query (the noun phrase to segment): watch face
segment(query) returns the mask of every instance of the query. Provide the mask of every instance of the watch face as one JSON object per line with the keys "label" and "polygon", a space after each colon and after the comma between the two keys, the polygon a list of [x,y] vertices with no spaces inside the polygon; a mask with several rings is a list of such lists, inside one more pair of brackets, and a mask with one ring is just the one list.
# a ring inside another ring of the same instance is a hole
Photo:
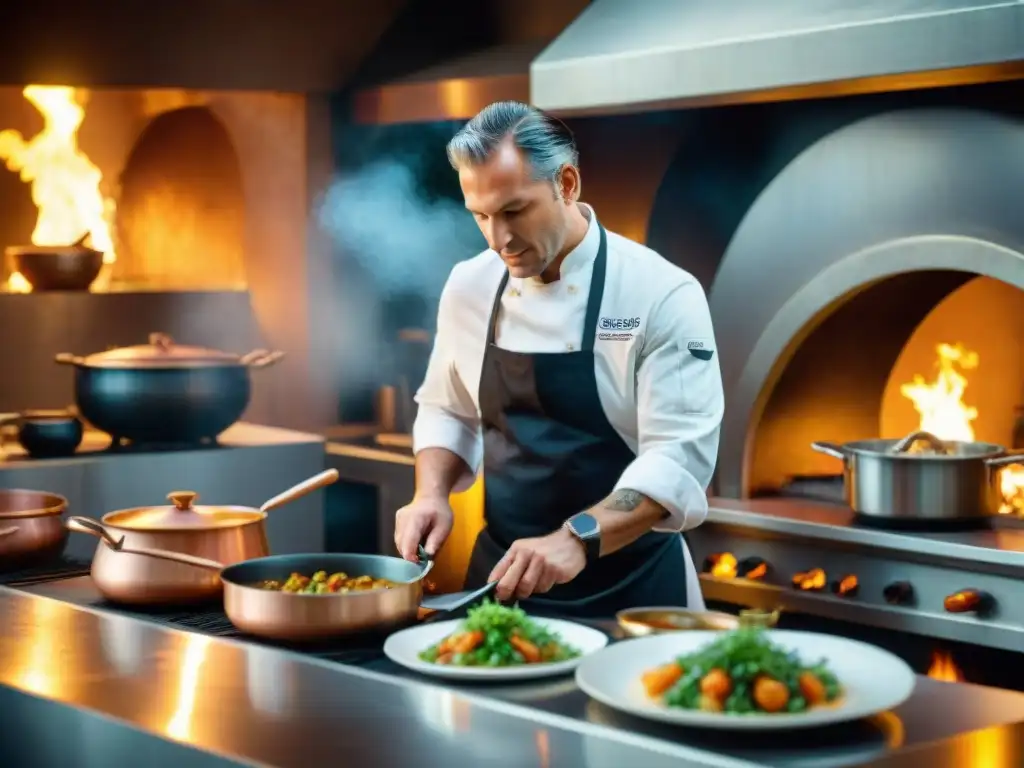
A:
{"label": "watch face", "polygon": [[571,518],[570,522],[576,534],[581,538],[585,538],[599,534],[599,525],[596,519],[592,516],[588,514],[580,514]]}

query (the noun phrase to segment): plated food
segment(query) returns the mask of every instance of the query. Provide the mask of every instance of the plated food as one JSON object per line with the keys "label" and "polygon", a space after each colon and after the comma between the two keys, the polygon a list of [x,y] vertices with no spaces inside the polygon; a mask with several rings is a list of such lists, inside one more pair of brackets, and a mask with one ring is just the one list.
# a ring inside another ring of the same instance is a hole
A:
{"label": "plated food", "polygon": [[286,580],[264,580],[258,583],[258,587],[265,590],[305,594],[342,594],[381,589],[392,589],[396,584],[390,580],[367,575],[351,576],[344,572],[336,572],[329,575],[327,571],[319,570],[308,576],[294,571]]}
{"label": "plated food", "polygon": [[505,667],[526,664],[557,663],[580,656],[579,650],[564,642],[558,633],[530,619],[523,610],[517,607],[508,607],[486,600],[467,612],[467,616],[454,631],[427,647],[419,654],[419,658],[427,663],[466,666]]}
{"label": "plated food", "polygon": [[[576,685],[599,705],[636,717],[686,727],[739,731],[778,731],[822,726],[871,716],[902,704],[913,693],[917,675],[903,660],[876,646],[836,636],[801,631],[751,628],[724,632],[699,630],[658,634],[622,641],[583,658],[576,671]],[[810,671],[824,691],[805,676],[801,687],[801,674]]]}
{"label": "plated food", "polygon": [[558,676],[572,672],[584,657],[607,646],[608,637],[604,632],[573,622],[529,616],[524,610],[486,601],[469,609],[465,619],[426,623],[397,632],[388,637],[384,645],[385,655],[395,663],[422,674],[450,679],[506,681]]}
{"label": "plated food", "polygon": [[835,703],[842,695],[843,687],[826,659],[811,664],[796,651],[786,649],[772,642],[768,632],[755,628],[741,628],[724,634],[694,651],[682,654],[660,666],[649,669],[642,674],[641,681],[647,696],[669,707],[732,715],[763,713],[780,715],[804,712],[808,709]]}

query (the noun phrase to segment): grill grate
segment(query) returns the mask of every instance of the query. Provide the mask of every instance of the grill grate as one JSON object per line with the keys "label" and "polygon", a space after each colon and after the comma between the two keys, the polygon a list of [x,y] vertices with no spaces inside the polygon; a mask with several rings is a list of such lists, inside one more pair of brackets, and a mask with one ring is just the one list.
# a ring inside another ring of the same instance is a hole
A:
{"label": "grill grate", "polygon": [[0,586],[20,588],[54,581],[90,575],[90,562],[62,556],[61,558],[36,566],[8,572],[0,572]]}

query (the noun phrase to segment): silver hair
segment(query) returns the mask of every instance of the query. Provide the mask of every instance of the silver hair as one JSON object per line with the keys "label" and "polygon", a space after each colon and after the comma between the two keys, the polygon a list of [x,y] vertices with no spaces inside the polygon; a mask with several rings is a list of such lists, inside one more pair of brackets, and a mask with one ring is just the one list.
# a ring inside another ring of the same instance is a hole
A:
{"label": "silver hair", "polygon": [[514,144],[524,155],[530,164],[535,179],[555,182],[565,165],[578,165],[578,152],[573,134],[563,122],[529,105],[513,101],[501,101],[487,106],[467,123],[448,143],[447,152],[450,163],[457,170],[464,164],[478,164],[486,161],[506,138],[511,138]]}

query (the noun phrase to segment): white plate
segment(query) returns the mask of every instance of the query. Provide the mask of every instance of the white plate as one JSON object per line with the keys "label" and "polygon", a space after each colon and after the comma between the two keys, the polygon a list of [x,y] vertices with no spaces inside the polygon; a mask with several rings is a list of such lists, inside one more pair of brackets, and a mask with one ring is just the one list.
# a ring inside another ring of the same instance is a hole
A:
{"label": "white plate", "polygon": [[580,651],[582,656],[562,662],[518,665],[507,667],[464,667],[423,662],[418,656],[422,651],[459,629],[462,619],[417,626],[402,630],[388,637],[384,644],[383,650],[387,657],[397,664],[423,674],[450,679],[503,681],[542,678],[570,673],[578,666],[583,657],[605,647],[609,638],[600,631],[575,623],[554,619],[532,618],[535,623],[551,632],[557,633],[562,641]]}
{"label": "white plate", "polygon": [[577,667],[576,680],[580,688],[592,698],[609,707],[641,718],[685,726],[731,730],[773,730],[815,727],[863,718],[895,707],[907,700],[914,689],[916,675],[908,665],[893,654],[871,645],[825,634],[772,629],[770,636],[773,642],[787,650],[796,651],[805,662],[813,664],[824,658],[844,689],[843,697],[838,705],[814,708],[802,713],[731,715],[665,707],[646,696],[640,680],[644,672],[693,651],[722,636],[720,631],[691,631],[656,635],[620,642],[588,657]]}

